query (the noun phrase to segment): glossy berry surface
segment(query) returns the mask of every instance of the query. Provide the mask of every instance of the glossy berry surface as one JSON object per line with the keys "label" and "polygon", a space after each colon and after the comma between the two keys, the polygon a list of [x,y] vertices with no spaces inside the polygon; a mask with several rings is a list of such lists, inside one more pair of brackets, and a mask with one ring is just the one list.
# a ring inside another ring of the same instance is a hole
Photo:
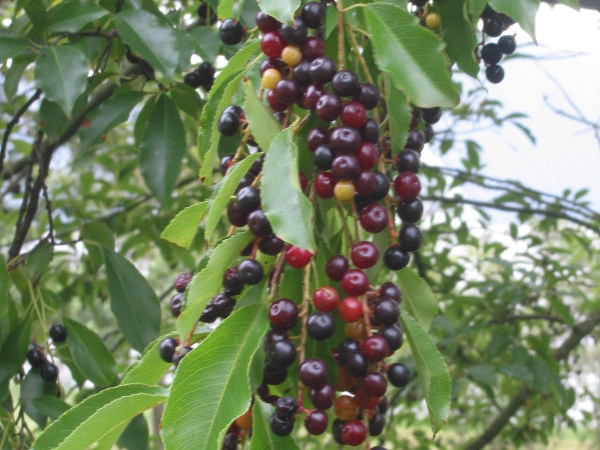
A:
{"label": "glossy berry surface", "polygon": [[379,323],[386,325],[391,325],[397,322],[400,312],[398,303],[394,300],[390,298],[383,297],[375,307],[374,309],[375,317]]}
{"label": "glossy berry surface", "polygon": [[399,241],[400,247],[404,250],[408,252],[414,252],[418,250],[422,244],[423,238],[420,229],[416,225],[412,224],[405,224],[401,229],[399,235]]}
{"label": "glossy berry surface", "polygon": [[251,232],[258,237],[266,237],[272,233],[272,229],[270,224],[267,218],[264,213],[260,208],[251,212],[248,217],[248,227]]}
{"label": "glossy berry surface", "polygon": [[41,366],[40,373],[41,378],[46,381],[51,382],[55,382],[58,377],[58,370],[57,366],[50,362],[46,362]]}
{"label": "glossy berry surface", "polygon": [[494,37],[499,37],[502,32],[502,22],[500,18],[495,15],[493,16],[485,17],[483,27],[483,32],[489,36]]}
{"label": "glossy berry surface", "polygon": [[263,383],[273,385],[278,385],[282,383],[286,380],[288,372],[285,368],[277,367],[267,362],[264,367],[263,372]]}
{"label": "glossy berry surface", "polygon": [[286,262],[291,266],[297,269],[303,268],[308,265],[312,257],[312,253],[302,248],[292,245],[287,248],[285,254]]}
{"label": "glossy berry surface", "polygon": [[269,105],[274,112],[282,112],[286,110],[289,106],[289,104],[280,100],[277,96],[275,90],[270,90],[269,92],[268,90],[266,97],[269,104]]}
{"label": "glossy berry surface", "polygon": [[341,436],[342,442],[346,445],[357,446],[363,443],[367,436],[367,431],[365,425],[359,420],[350,420],[344,425],[342,429]]}
{"label": "glossy berry surface", "polygon": [[256,14],[256,24],[259,29],[263,34],[270,31],[274,31],[278,30],[281,24],[276,19],[269,15],[261,11]]}
{"label": "glossy berry surface", "polygon": [[383,231],[386,227],[388,223],[388,215],[386,209],[382,206],[378,204],[371,204],[364,207],[359,214],[359,221],[362,227],[367,231],[373,233],[377,233]]}
{"label": "glossy berry surface", "polygon": [[379,334],[387,341],[390,351],[394,351],[400,348],[403,344],[403,338],[402,331],[399,325],[390,325],[381,330]]}
{"label": "glossy berry surface", "polygon": [[289,24],[282,24],[280,31],[281,36],[288,44],[299,45],[303,43],[307,36],[307,27],[303,19],[299,17],[295,17],[293,25]]}
{"label": "glossy berry surface", "polygon": [[27,353],[27,360],[32,367],[38,367],[42,365],[44,361],[44,356],[41,350],[36,346],[31,348],[30,348]]}
{"label": "glossy berry surface", "polygon": [[325,94],[325,90],[321,85],[314,83],[310,83],[310,80],[308,80],[310,84],[305,89],[302,97],[301,106],[307,109],[316,110],[316,106],[320,98]]}
{"label": "glossy berry surface", "polygon": [[315,178],[315,188],[316,194],[320,197],[325,199],[332,198],[334,195],[335,180],[332,174],[328,172],[320,172]]}
{"label": "glossy berry surface", "polygon": [[277,399],[274,404],[275,408],[275,413],[281,418],[287,420],[293,420],[295,416],[296,412],[298,408],[298,404],[296,400],[292,397],[288,396],[282,396]]}
{"label": "glossy berry surface", "polygon": [[343,275],[341,281],[342,287],[347,294],[351,296],[359,296],[367,292],[369,285],[369,280],[365,272],[359,269],[350,269]]}
{"label": "glossy berry surface", "polygon": [[374,171],[368,170],[361,170],[357,177],[354,179],[354,183],[357,193],[364,196],[367,196],[374,192],[377,186],[377,177]]}
{"label": "glossy berry surface", "polygon": [[354,101],[350,102],[343,106],[341,114],[341,119],[343,124],[350,127],[355,128],[361,128],[365,123],[367,119],[366,109],[361,103]]}
{"label": "glossy berry surface", "polygon": [[287,368],[295,361],[296,355],[296,350],[293,344],[286,340],[282,340],[273,343],[267,350],[267,359],[269,363],[276,367],[281,368]]}
{"label": "glossy berry surface", "polygon": [[370,169],[376,166],[379,158],[379,153],[376,147],[372,143],[366,142],[362,142],[355,152],[355,155],[359,161],[361,168],[366,169]]}
{"label": "glossy berry surface", "polygon": [[335,74],[336,70],[336,66],[334,62],[329,58],[323,56],[314,59],[311,63],[309,69],[309,75],[312,81],[321,84],[325,84],[331,81]]}
{"label": "glossy berry surface", "polygon": [[240,227],[247,225],[248,212],[241,210],[237,202],[232,202],[228,207],[227,212],[227,216],[229,221],[233,226]]}
{"label": "glossy berry surface", "polygon": [[355,152],[355,150],[359,148],[361,144],[361,137],[359,131],[353,128],[346,126],[338,127],[331,130],[329,137],[329,143],[334,151],[338,154],[350,154]]}
{"label": "glossy berry surface", "polygon": [[174,288],[179,292],[184,292],[191,281],[192,279],[192,275],[184,272],[185,273],[180,273],[177,277],[174,283]]}
{"label": "glossy berry surface", "polygon": [[354,180],[359,174],[361,170],[360,165],[357,158],[353,155],[348,155],[344,154],[336,157],[334,159],[331,166],[331,170],[333,175],[336,180]]}
{"label": "glossy berry surface", "polygon": [[279,81],[281,80],[281,74],[278,69],[272,68],[268,68],[263,72],[261,80],[261,84],[264,88],[269,89],[274,89]]}
{"label": "glossy berry surface", "polygon": [[325,21],[325,10],[322,5],[318,2],[307,2],[302,9],[302,17],[304,21],[309,28],[317,29],[324,25]]}
{"label": "glossy berry surface", "polygon": [[387,375],[390,382],[393,385],[401,388],[407,385],[410,380],[410,372],[404,364],[400,363],[394,363],[389,366],[387,370]]}
{"label": "glossy berry surface", "polygon": [[385,378],[381,373],[377,372],[370,372],[362,379],[361,386],[366,394],[372,397],[380,397],[384,395],[386,391],[387,387],[387,382]]}
{"label": "glossy berry surface", "polygon": [[233,18],[229,18],[224,20],[219,29],[219,35],[223,43],[230,45],[235,45],[241,42],[244,32],[244,28],[240,22]]}
{"label": "glossy berry surface", "polygon": [[405,148],[414,150],[420,152],[423,150],[425,142],[425,138],[424,134],[420,131],[416,130],[410,130],[407,135],[407,140],[405,146]]}
{"label": "glossy berry surface", "polygon": [[430,124],[434,124],[438,122],[440,119],[442,115],[442,111],[440,107],[434,107],[432,108],[427,108],[423,109],[422,114],[423,119],[426,123]]}
{"label": "glossy berry surface", "polygon": [[306,329],[308,334],[312,339],[319,340],[325,340],[332,336],[335,330],[335,322],[332,316],[326,312],[319,311],[310,315],[307,320]]}
{"label": "glossy berry surface", "polygon": [[420,192],[421,188],[420,182],[417,176],[412,172],[400,172],[394,180],[394,188],[397,194],[401,199],[406,200],[410,200],[416,198]]}
{"label": "glossy berry surface", "polygon": [[269,309],[269,319],[272,326],[279,329],[285,330],[293,328],[297,321],[298,315],[298,310],[296,304],[288,298],[282,298],[272,303]]}
{"label": "glossy berry surface", "polygon": [[283,49],[286,45],[285,41],[278,32],[270,31],[265,33],[261,41],[261,48],[264,54],[271,58],[279,58]]}
{"label": "glossy berry surface", "polygon": [[375,265],[379,257],[379,252],[377,248],[373,243],[366,241],[356,243],[352,248],[351,253],[351,258],[354,265],[360,269],[366,269]]}
{"label": "glossy berry surface", "polygon": [[173,338],[165,338],[160,342],[159,347],[159,353],[161,357],[165,362],[172,363],[173,361],[173,357],[175,353],[177,345],[177,341]]}
{"label": "glossy berry surface", "polygon": [[275,94],[280,101],[287,104],[291,104],[301,99],[302,93],[301,87],[296,80],[292,79],[284,78],[279,81],[276,85],[274,90]]}
{"label": "glossy berry surface", "polygon": [[334,404],[335,398],[335,389],[333,385],[328,382],[320,387],[311,389],[309,394],[311,401],[316,408],[323,410],[330,408]]}
{"label": "glossy berry surface", "polygon": [[414,223],[418,222],[421,218],[423,213],[423,203],[417,198],[413,198],[415,199],[402,201],[398,207],[398,215],[400,219],[404,222],[410,223]]}
{"label": "glossy berry surface", "polygon": [[504,78],[504,72],[503,68],[499,65],[491,65],[486,68],[486,78],[492,83],[496,84],[501,82]]}
{"label": "glossy berry surface", "polygon": [[373,362],[377,362],[382,360],[388,355],[389,349],[387,342],[382,336],[377,335],[373,335],[366,340],[362,345],[362,351],[365,356],[369,361]]}
{"label": "glossy berry surface", "polygon": [[364,105],[365,109],[371,109],[375,108],[378,104],[380,99],[380,94],[378,88],[372,84],[368,83],[361,83],[359,87],[358,91],[354,98],[359,102]]}
{"label": "glossy berry surface", "polygon": [[367,119],[367,120],[360,130],[361,136],[363,141],[370,142],[374,144],[378,143],[380,135],[379,126],[375,120],[371,119]]}
{"label": "glossy berry surface", "polygon": [[391,270],[397,271],[407,266],[410,260],[410,256],[407,251],[403,250],[399,245],[395,245],[388,248],[384,254],[384,265]]}
{"label": "glossy berry surface", "polygon": [[229,112],[224,112],[220,117],[217,126],[219,131],[222,135],[230,137],[235,135],[238,131],[240,125],[240,121],[238,116],[233,113]]}
{"label": "glossy berry surface", "polygon": [[481,50],[481,56],[485,63],[492,65],[498,63],[502,58],[503,53],[498,45],[494,43],[487,43]]}
{"label": "glossy berry surface", "polygon": [[303,361],[299,368],[299,379],[305,386],[313,388],[318,388],[326,384],[328,380],[329,373],[325,362],[317,358],[311,358]]}
{"label": "glossy berry surface", "polygon": [[239,265],[238,268],[239,279],[245,284],[250,285],[254,285],[258,283],[262,280],[264,273],[262,266],[259,262],[251,259],[242,261]]}
{"label": "glossy berry surface", "polygon": [[332,85],[334,92],[343,97],[351,97],[359,94],[360,90],[360,81],[358,76],[355,72],[350,70],[344,69],[336,73],[332,80]]}
{"label": "glossy berry surface", "polygon": [[277,255],[282,251],[285,244],[283,240],[274,235],[270,235],[262,238],[259,244],[259,250],[263,253],[270,255]]}
{"label": "glossy berry surface", "polygon": [[332,165],[335,158],[335,154],[333,150],[329,145],[320,145],[314,152],[313,159],[315,164],[318,168],[322,170],[326,170],[330,169]]}
{"label": "glossy berry surface", "polygon": [[385,417],[379,413],[375,413],[369,420],[369,435],[373,436],[377,436],[382,433],[385,426]]}
{"label": "glossy berry surface", "polygon": [[408,149],[406,149],[399,153],[396,162],[396,167],[399,172],[403,172],[410,171],[408,172],[418,173],[420,168],[420,156],[418,152]]}
{"label": "glossy berry surface", "polygon": [[325,432],[327,428],[328,423],[329,419],[327,414],[323,411],[317,409],[308,414],[305,419],[304,423],[307,431],[312,435],[319,435]]}
{"label": "glossy berry surface", "polygon": [[305,60],[312,61],[317,58],[325,55],[325,45],[323,41],[315,37],[310,37],[304,41],[304,42],[301,46],[301,51]]}
{"label": "glossy berry surface", "polygon": [[325,93],[319,97],[315,105],[315,110],[320,119],[326,121],[332,121],[336,119],[342,110],[342,104],[340,98],[336,95],[332,93]]}
{"label": "glossy berry surface", "polygon": [[55,324],[50,327],[50,328],[49,332],[50,336],[54,342],[59,343],[65,341],[67,337],[67,331],[65,327],[61,324]]}
{"label": "glossy berry surface", "polygon": [[516,49],[516,41],[514,36],[510,35],[505,35],[500,37],[498,41],[498,45],[500,49],[504,54],[508,55],[513,53]]}
{"label": "glossy berry surface", "polygon": [[248,213],[256,209],[260,206],[260,192],[256,187],[252,186],[247,186],[239,190],[236,198],[237,206],[240,210]]}
{"label": "glossy berry surface", "polygon": [[328,139],[327,130],[321,127],[317,127],[310,130],[307,136],[307,143],[308,149],[313,153],[319,145],[324,145],[328,143]]}
{"label": "glossy berry surface", "polygon": [[338,312],[341,318],[346,322],[354,322],[362,318],[363,314],[363,309],[362,304],[357,298],[353,297],[347,297],[342,300],[338,306]]}
{"label": "glossy berry surface", "polygon": [[358,413],[359,408],[354,397],[346,394],[342,394],[335,400],[334,407],[334,411],[336,416],[341,420],[346,421],[354,419]]}
{"label": "glossy berry surface", "polygon": [[[320,311],[327,312],[331,312],[338,306],[339,302],[339,296],[337,292],[334,288],[327,286],[318,289],[314,291],[312,299],[314,306]],[[347,268],[347,261],[344,257],[344,262],[340,261],[335,263],[342,265],[345,263],[344,273]]]}
{"label": "glossy berry surface", "polygon": [[294,422],[292,420],[288,420],[280,418],[277,414],[273,414],[269,419],[269,423],[270,427],[274,434],[281,436],[288,436],[292,431],[294,426]]}

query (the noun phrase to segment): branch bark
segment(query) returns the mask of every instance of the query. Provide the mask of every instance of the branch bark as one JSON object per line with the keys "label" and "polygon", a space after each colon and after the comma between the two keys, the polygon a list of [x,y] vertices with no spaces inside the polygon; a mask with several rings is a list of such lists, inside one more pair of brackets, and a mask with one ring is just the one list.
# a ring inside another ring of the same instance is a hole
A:
{"label": "branch bark", "polygon": [[[523,386],[513,397],[508,404],[496,417],[482,434],[465,446],[464,450],[478,450],[482,448],[493,440],[509,422],[518,410],[534,392],[530,387]],[[553,353],[554,358],[559,361],[567,358],[570,353],[580,344],[581,340],[592,332],[600,323],[600,311],[597,312],[585,320],[577,324],[571,328],[571,332],[562,345],[557,348]]]}

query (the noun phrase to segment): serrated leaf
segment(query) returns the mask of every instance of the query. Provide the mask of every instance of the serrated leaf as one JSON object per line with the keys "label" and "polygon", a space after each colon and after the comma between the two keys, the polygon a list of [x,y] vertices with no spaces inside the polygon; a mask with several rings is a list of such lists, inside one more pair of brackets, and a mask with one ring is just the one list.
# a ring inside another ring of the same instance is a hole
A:
{"label": "serrated leaf", "polygon": [[116,318],[119,328],[134,349],[142,352],[147,345],[158,337],[160,326],[160,305],[156,295],[145,279],[129,261],[121,255],[103,247],[101,251],[104,259],[107,277],[108,287],[111,299],[111,309]]}
{"label": "serrated leaf", "polygon": [[252,82],[249,78],[244,84],[245,99],[244,108],[244,112],[246,117],[249,122],[253,137],[262,149],[268,149],[274,138],[280,131],[280,125],[266,105],[257,98]]}
{"label": "serrated leaf", "polygon": [[31,334],[31,319],[30,315],[25,315],[15,324],[12,330],[8,335],[0,348],[0,361],[3,361],[0,365],[0,385],[11,377],[16,374],[26,358],[28,348]]}
{"label": "serrated leaf", "polygon": [[85,0],[73,0],[61,3],[49,11],[51,23],[48,27],[48,31],[53,32],[67,32],[74,33],[80,30],[90,22],[96,20],[110,13],[109,11],[91,1]]}
{"label": "serrated leaf", "polygon": [[298,152],[296,145],[293,139],[293,130],[289,128],[280,132],[273,140],[266,155],[262,170],[261,187],[261,198],[263,210],[270,222],[274,233],[285,241],[314,253],[316,248],[313,232],[314,212],[309,200],[302,192],[299,181]]}
{"label": "serrated leaf", "polygon": [[396,88],[396,87],[391,81],[389,74],[384,74],[385,96],[388,114],[390,139],[392,144],[392,150],[393,154],[398,154],[403,150],[407,139],[408,130],[410,126],[411,116],[410,106],[405,94]]}
{"label": "serrated leaf", "polygon": [[129,370],[125,374],[121,382],[122,385],[127,384],[141,383],[151,385],[157,384],[171,366],[160,357],[159,348],[160,342],[170,335],[160,337],[151,343],[144,351],[140,360],[133,364]]}
{"label": "serrated leaf", "polygon": [[140,168],[146,182],[153,194],[161,203],[165,203],[169,198],[174,188],[180,171],[182,159],[186,151],[185,128],[174,103],[165,93],[158,98],[149,117],[148,122],[140,143]]}
{"label": "serrated leaf", "polygon": [[300,0],[258,0],[259,7],[264,12],[272,16],[283,23],[291,23],[295,12],[300,5]]}
{"label": "serrated leaf", "polygon": [[403,307],[425,330],[429,329],[432,317],[438,313],[437,301],[433,292],[425,280],[420,277],[411,269],[404,269],[397,272],[397,283],[403,295]]}
{"label": "serrated leaf", "polygon": [[168,78],[172,77],[179,61],[179,53],[177,49],[175,32],[166,20],[143,10],[131,9],[118,13],[115,17],[115,24],[122,39],[128,45],[154,68],[162,73]]}
{"label": "serrated leaf", "polygon": [[248,409],[251,394],[248,375],[251,359],[261,343],[262,338],[268,327],[268,317],[265,304],[247,306],[236,311],[228,318],[197,347],[184,358],[177,370],[163,416],[161,435],[166,448],[201,448],[206,450],[219,449],[222,442],[224,431],[234,419],[238,417]]}
{"label": "serrated leaf", "polygon": [[114,358],[99,336],[93,331],[89,329],[84,325],[70,318],[63,316],[63,323],[67,329],[68,335],[67,341],[71,354],[76,365],[84,376],[98,386],[109,386],[112,382],[116,373],[116,363]]}
{"label": "serrated leaf", "polygon": [[88,448],[125,422],[126,423],[141,412],[166,401],[167,391],[162,387],[139,384],[129,384],[106,389],[88,398],[65,413],[58,419],[48,426],[35,442],[32,449],[39,450],[51,450],[81,448]]}
{"label": "serrated leaf", "polygon": [[252,436],[250,442],[250,450],[299,450],[299,447],[291,436],[287,436],[283,437],[275,435],[271,430],[261,401],[255,401],[253,408],[252,415],[253,419],[252,424]]}
{"label": "serrated leaf", "polygon": [[208,99],[200,118],[200,126],[198,140],[198,150],[203,161],[200,173],[201,180],[208,184],[212,183],[213,162],[216,156],[220,138],[220,134],[217,127],[218,120],[223,111],[230,103],[238,83],[246,72],[252,67],[252,60],[260,49],[260,41],[256,39],[246,43],[244,47],[231,58],[226,66],[217,76],[209,93]]}
{"label": "serrated leaf", "polygon": [[144,98],[143,92],[131,91],[114,95],[95,109],[88,115],[89,125],[85,128],[80,128],[81,145],[84,149],[96,143],[104,137],[115,126],[128,120],[130,113],[135,106]]}
{"label": "serrated leaf", "polygon": [[205,234],[205,238],[209,239],[214,231],[236,188],[243,177],[254,163],[263,153],[261,152],[250,155],[237,163],[229,169],[226,175],[215,187],[208,205],[208,213],[206,219]]}
{"label": "serrated leaf", "polygon": [[475,58],[475,48],[477,45],[477,36],[468,19],[465,0],[458,0],[453,2],[445,2],[443,1],[438,3],[438,11],[441,16],[443,26],[442,29],[442,36],[446,43],[448,53],[457,63],[460,69],[476,79],[479,72],[479,65]]}
{"label": "serrated leaf", "polygon": [[523,0],[519,1],[507,0],[490,0],[489,6],[496,11],[505,14],[517,22],[531,37],[535,42],[535,18],[540,5],[540,0]]}
{"label": "serrated leaf", "polygon": [[76,100],[85,90],[87,83],[87,77],[89,68],[87,58],[74,46],[61,45],[53,47],[45,47],[40,50],[35,62],[34,76],[37,84],[43,91],[47,99],[59,104],[66,115],[70,116]]}
{"label": "serrated leaf", "polygon": [[401,7],[388,3],[373,3],[363,7],[371,42],[375,50],[375,57],[378,67],[389,74],[398,89],[405,91],[411,103],[419,107],[452,106],[458,104],[459,96],[452,82],[446,59],[442,52],[444,44],[434,33],[419,25],[418,19]]}
{"label": "serrated leaf", "polygon": [[450,396],[451,382],[447,365],[432,339],[413,317],[403,311],[401,318],[404,332],[409,342],[412,354],[415,361],[419,380],[423,390],[428,408],[434,438],[446,422],[450,408]]}
{"label": "serrated leaf", "polygon": [[174,217],[161,234],[160,237],[176,245],[186,249],[190,248],[199,225],[206,211],[208,205],[208,201],[204,201],[190,206],[181,211]]}
{"label": "serrated leaf", "polygon": [[177,322],[177,330],[182,341],[185,341],[186,337],[194,328],[204,308],[212,296],[219,291],[222,285],[222,279],[225,269],[232,265],[233,261],[239,254],[252,240],[254,235],[247,231],[230,236],[217,245],[210,256],[207,266],[203,270],[196,274],[188,286],[186,290],[185,308],[180,315]]}
{"label": "serrated leaf", "polygon": [[169,93],[174,102],[179,109],[189,115],[197,119],[203,107],[204,103],[196,91],[192,87],[187,85],[184,83],[177,83],[172,85]]}
{"label": "serrated leaf", "polygon": [[214,62],[217,56],[222,43],[217,30],[211,27],[195,27],[188,33],[194,42],[196,51],[204,61]]}

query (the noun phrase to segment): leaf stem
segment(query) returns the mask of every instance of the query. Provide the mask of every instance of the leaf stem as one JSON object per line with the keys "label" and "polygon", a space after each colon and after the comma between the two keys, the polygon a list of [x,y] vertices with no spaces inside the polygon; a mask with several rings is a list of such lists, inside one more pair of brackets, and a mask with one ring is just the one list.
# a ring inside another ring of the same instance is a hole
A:
{"label": "leaf stem", "polygon": [[339,201],[340,200],[335,199],[334,202],[335,205],[341,220],[345,236],[346,236],[348,247],[351,248],[353,241],[347,222],[346,217],[343,211],[343,209]]}
{"label": "leaf stem", "polygon": [[[306,335],[307,337],[306,326],[308,317],[310,286],[310,276],[311,268],[308,264],[304,269],[302,304],[300,315],[302,323],[299,353],[300,353],[299,364],[303,364],[305,357]],[[298,403],[299,407],[302,407],[303,394],[301,381],[298,381]]]}
{"label": "leaf stem", "polygon": [[338,69],[341,70],[344,68],[344,23],[343,16],[344,12],[343,5],[343,0],[337,0],[337,5],[336,3],[337,8],[338,24]]}

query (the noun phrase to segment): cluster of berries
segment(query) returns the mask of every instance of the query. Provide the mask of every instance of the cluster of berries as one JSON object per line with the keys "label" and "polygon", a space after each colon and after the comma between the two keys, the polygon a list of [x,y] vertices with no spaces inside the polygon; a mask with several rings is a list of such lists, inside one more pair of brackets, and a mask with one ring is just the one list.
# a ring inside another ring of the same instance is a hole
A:
{"label": "cluster of berries", "polygon": [[204,61],[196,68],[190,72],[185,75],[183,79],[184,83],[195,89],[202,87],[205,91],[209,91],[214,81],[215,70],[213,66],[208,62]]}
{"label": "cluster of berries", "polygon": [[[58,375],[58,367],[52,362],[47,360],[43,348],[32,342],[29,347],[27,354],[27,360],[34,371],[39,369],[39,373],[42,379],[48,382],[56,382]],[[67,330],[62,324],[53,324],[49,330],[49,334],[54,343],[63,343],[67,338]]]}
{"label": "cluster of berries", "polygon": [[[513,35],[505,35],[500,37],[497,43],[489,43],[483,46],[480,52],[481,58],[486,65],[486,78],[491,82],[495,84],[500,83],[504,77],[504,69],[498,64],[504,55],[512,54],[516,49],[516,42]],[[483,32],[490,37],[499,37],[509,27],[515,22],[512,19],[505,15],[495,11],[487,5],[482,14],[483,24]]]}

